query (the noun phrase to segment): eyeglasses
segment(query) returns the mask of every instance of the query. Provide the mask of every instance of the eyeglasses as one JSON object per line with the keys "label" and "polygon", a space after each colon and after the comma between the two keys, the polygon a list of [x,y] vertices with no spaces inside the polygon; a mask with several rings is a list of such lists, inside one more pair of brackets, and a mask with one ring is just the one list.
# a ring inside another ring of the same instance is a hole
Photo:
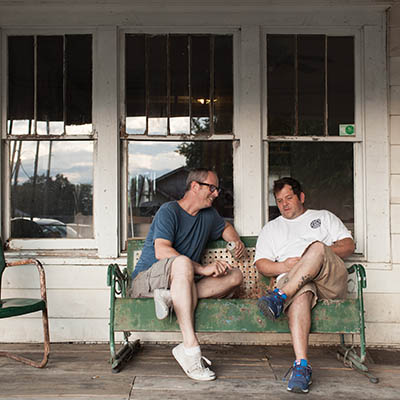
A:
{"label": "eyeglasses", "polygon": [[205,183],[197,181],[195,182],[199,184],[199,185],[208,186],[211,193],[215,192],[216,190],[218,194],[221,193],[222,189],[212,184]]}

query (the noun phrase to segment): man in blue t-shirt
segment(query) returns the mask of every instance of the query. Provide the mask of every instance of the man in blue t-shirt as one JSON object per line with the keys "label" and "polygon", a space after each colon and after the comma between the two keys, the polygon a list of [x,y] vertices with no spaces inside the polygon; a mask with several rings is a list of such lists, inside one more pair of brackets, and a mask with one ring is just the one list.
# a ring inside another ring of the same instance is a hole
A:
{"label": "man in blue t-shirt", "polygon": [[173,355],[188,376],[196,380],[213,380],[216,376],[214,372],[204,365],[203,360],[209,361],[202,356],[197,336],[194,330],[194,313],[198,298],[220,298],[231,294],[243,281],[241,270],[232,268],[227,262],[218,260],[206,265],[200,265],[201,255],[207,242],[221,237],[225,240],[235,242],[236,248],[235,257],[240,258],[244,252],[244,245],[234,227],[224,220],[212,206],[213,202],[219,195],[218,178],[214,171],[203,169],[196,169],[189,173],[186,183],[186,191],[182,199],[164,204],[155,215],[145,242],[141,256],[132,275],[132,284],[129,293],[131,297],[154,297],[157,318],[162,319],[167,318],[171,305],[174,308],[184,341],[172,350]]}

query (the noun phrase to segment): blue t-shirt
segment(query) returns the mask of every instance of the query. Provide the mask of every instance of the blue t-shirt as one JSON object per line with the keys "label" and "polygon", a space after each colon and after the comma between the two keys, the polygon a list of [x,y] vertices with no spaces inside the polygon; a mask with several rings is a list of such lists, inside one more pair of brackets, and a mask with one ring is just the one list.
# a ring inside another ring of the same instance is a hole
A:
{"label": "blue t-shirt", "polygon": [[177,201],[172,201],[163,204],[156,214],[152,223],[144,244],[141,256],[136,265],[135,269],[132,274],[132,279],[136,278],[137,274],[150,268],[154,263],[158,261],[155,256],[154,241],[159,238],[165,239],[171,242],[173,247],[178,253],[186,256],[196,262],[200,262],[201,255],[208,241],[218,239],[221,235],[225,227],[225,221],[213,207],[201,209],[194,217],[181,208]]}

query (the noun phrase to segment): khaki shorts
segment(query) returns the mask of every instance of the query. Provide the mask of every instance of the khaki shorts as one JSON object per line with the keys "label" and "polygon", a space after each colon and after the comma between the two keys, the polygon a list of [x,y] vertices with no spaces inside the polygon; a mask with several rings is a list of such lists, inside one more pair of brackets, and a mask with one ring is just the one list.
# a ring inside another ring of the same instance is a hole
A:
{"label": "khaki shorts", "polygon": [[153,297],[153,293],[155,289],[168,289],[169,287],[171,267],[173,261],[175,260],[176,256],[164,259],[163,259],[156,262],[148,269],[139,273],[132,282],[129,290],[128,291],[128,296],[133,298],[144,297]]}
{"label": "khaki shorts", "polygon": [[[336,255],[330,247],[324,245],[324,260],[320,271],[313,281],[306,284],[291,298],[286,301],[284,308],[285,310],[295,298],[308,291],[313,292],[312,308],[316,305],[318,299],[344,299],[347,295],[347,285],[348,273],[343,261],[340,257]],[[288,280],[283,277],[278,281],[276,282],[275,287],[280,288],[283,286],[283,282]]]}

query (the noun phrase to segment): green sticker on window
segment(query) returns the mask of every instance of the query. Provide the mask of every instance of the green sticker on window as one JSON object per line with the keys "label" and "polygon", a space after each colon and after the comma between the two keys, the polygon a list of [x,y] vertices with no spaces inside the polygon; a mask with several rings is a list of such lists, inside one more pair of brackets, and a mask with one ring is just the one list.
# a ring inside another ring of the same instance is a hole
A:
{"label": "green sticker on window", "polygon": [[354,136],[355,134],[355,125],[353,124],[339,124],[339,135],[342,136]]}

